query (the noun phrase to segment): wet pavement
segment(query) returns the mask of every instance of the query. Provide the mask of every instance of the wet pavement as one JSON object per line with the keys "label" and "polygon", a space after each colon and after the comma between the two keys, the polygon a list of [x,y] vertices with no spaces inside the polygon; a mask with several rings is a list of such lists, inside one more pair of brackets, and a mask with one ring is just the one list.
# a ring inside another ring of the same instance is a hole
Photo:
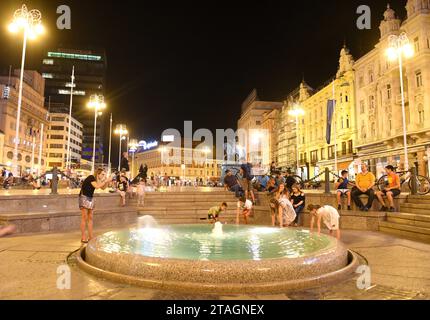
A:
{"label": "wet pavement", "polygon": [[[363,256],[370,266],[371,276],[371,286],[360,291],[357,286],[359,274],[343,282],[319,288],[274,295],[195,295],[147,289],[108,281],[91,276],[77,267],[75,256],[71,255],[69,262],[71,273],[71,288],[61,290],[57,285],[62,266],[66,265],[68,254],[80,248],[80,236],[79,232],[0,238],[0,299],[60,299],[95,300],[105,299],[120,300],[195,300],[232,300],[366,300],[373,299],[391,300],[430,299],[430,245],[402,239],[376,232],[352,231],[343,231],[343,240],[350,249]],[[98,234],[109,230],[98,230]]]}

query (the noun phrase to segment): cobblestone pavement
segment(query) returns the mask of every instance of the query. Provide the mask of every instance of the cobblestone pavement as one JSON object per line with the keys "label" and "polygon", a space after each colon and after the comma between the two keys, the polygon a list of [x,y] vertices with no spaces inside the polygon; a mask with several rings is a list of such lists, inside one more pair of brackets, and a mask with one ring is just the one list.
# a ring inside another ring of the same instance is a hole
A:
{"label": "cobblestone pavement", "polygon": [[[64,264],[68,255],[80,247],[79,232],[3,238],[0,239],[0,299],[61,299],[97,300],[104,299],[123,300],[127,299],[158,300],[188,300],[193,299],[210,300],[304,300],[328,300],[411,299],[430,299],[430,245],[397,238],[380,233],[356,231],[343,231],[343,240],[350,249],[365,257],[371,269],[372,285],[368,290],[358,290],[356,277],[330,286],[308,290],[272,295],[190,295],[148,289],[117,283],[96,278],[79,269],[76,265],[74,255],[69,260],[72,272],[71,290],[57,290],[57,268]],[[98,230],[99,235],[105,230]]]}

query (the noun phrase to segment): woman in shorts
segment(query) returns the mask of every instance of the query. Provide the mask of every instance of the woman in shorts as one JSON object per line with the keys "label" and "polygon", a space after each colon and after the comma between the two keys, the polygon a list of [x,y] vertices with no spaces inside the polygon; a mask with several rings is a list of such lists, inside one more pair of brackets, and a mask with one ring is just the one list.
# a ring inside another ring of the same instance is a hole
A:
{"label": "woman in shorts", "polygon": [[[95,205],[93,196],[96,189],[104,189],[108,186],[112,179],[107,179],[105,171],[100,167],[94,174],[87,177],[83,182],[79,196],[79,207],[81,211],[81,234],[82,232],[81,241],[82,243],[86,243],[93,238],[93,212]],[[86,226],[88,226],[88,239],[86,236]]]}

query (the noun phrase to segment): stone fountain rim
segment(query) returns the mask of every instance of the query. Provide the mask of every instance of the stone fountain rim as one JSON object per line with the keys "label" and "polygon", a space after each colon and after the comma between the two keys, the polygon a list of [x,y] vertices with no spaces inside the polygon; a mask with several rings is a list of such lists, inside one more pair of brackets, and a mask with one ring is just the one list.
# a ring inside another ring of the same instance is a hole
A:
{"label": "stone fountain rim", "polygon": [[360,264],[358,255],[351,250],[347,250],[348,256],[348,264],[344,267],[338,270],[322,275],[294,280],[259,283],[228,284],[222,283],[211,284],[186,282],[180,281],[171,281],[148,279],[113,272],[104,270],[89,264],[85,260],[85,252],[87,246],[83,246],[77,254],[77,263],[80,268],[90,274],[112,281],[151,289],[171,291],[187,293],[217,294],[272,293],[284,293],[292,290],[313,288],[339,281],[345,280],[354,273]]}

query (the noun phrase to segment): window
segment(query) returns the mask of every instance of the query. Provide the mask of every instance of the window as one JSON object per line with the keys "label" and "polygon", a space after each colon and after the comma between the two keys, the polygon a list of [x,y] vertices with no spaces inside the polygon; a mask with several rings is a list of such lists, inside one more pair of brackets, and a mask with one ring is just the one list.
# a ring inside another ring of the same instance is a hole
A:
{"label": "window", "polygon": [[61,144],[50,144],[50,148],[57,149],[62,149],[63,147],[63,145]]}
{"label": "window", "polygon": [[346,128],[350,129],[348,128],[350,128],[350,124],[349,115],[347,115],[346,118]]}
{"label": "window", "polygon": [[391,100],[392,94],[391,88],[391,84],[388,84],[387,87],[387,99],[390,100]]}
{"label": "window", "polygon": [[314,163],[318,162],[318,150],[314,150],[316,151],[312,151],[311,154],[311,162]]}
{"label": "window", "polygon": [[344,129],[344,119],[342,115],[340,119],[341,125],[341,129]]}
{"label": "window", "polygon": [[330,159],[334,159],[334,146],[329,146],[328,149],[328,158]]}
{"label": "window", "polygon": [[365,102],[366,101],[362,100],[360,102],[360,114],[364,114],[365,112]]}
{"label": "window", "polygon": [[373,95],[369,97],[369,107],[370,111],[373,111],[375,108],[375,98]]}
{"label": "window", "polygon": [[64,117],[53,117],[52,116],[51,121],[63,122],[65,119]]}
{"label": "window", "polygon": [[321,160],[325,160],[325,148],[322,148],[321,151]]}
{"label": "window", "polygon": [[417,88],[418,88],[422,87],[423,83],[422,79],[422,75],[421,71],[417,71],[416,74],[416,82]]}
{"label": "window", "polygon": [[50,130],[51,129],[52,130],[61,131],[65,129],[65,127],[63,126],[51,126]]}
{"label": "window", "polygon": [[64,136],[62,135],[52,135],[51,134],[50,139],[57,140],[63,140],[64,138]]}
{"label": "window", "polygon": [[414,40],[414,46],[415,52],[419,52],[420,50],[419,38],[417,36]]}
{"label": "window", "polygon": [[374,81],[374,75],[373,70],[369,70],[369,74],[368,72],[369,76],[369,83],[373,83]]}
{"label": "window", "polygon": [[261,121],[256,121],[256,125],[259,126],[261,125]]}
{"label": "window", "polygon": [[359,81],[359,86],[362,87],[364,86],[364,80],[363,76],[360,76]]}
{"label": "window", "polygon": [[425,117],[424,116],[424,109],[422,104],[421,103],[418,107],[419,124],[422,125],[424,124]]}
{"label": "window", "polygon": [[345,102],[348,102],[349,100],[349,99],[348,95],[345,95]]}
{"label": "window", "polygon": [[349,140],[348,143],[348,153],[351,154],[353,153],[353,140]]}
{"label": "window", "polygon": [[347,153],[347,144],[346,142],[342,142],[342,155],[346,155]]}

